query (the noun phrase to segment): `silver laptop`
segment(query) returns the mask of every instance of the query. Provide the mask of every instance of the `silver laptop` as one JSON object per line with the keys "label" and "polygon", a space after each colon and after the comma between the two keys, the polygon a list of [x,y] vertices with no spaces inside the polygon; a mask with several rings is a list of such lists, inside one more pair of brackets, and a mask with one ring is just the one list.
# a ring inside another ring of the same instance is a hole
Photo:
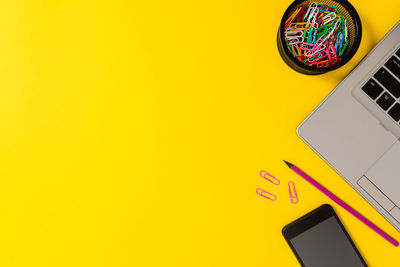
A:
{"label": "silver laptop", "polygon": [[334,169],[400,232],[400,72],[400,20],[396,25],[381,41],[360,63],[326,98],[302,123],[297,130],[299,136]]}

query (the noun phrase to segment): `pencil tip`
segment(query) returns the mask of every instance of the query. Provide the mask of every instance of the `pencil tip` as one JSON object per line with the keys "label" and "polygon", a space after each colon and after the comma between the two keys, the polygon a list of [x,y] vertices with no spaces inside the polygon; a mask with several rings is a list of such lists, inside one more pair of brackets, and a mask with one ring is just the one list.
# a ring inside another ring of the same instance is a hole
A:
{"label": "pencil tip", "polygon": [[294,165],[284,160],[283,160],[288,167],[291,168],[293,165],[294,167]]}

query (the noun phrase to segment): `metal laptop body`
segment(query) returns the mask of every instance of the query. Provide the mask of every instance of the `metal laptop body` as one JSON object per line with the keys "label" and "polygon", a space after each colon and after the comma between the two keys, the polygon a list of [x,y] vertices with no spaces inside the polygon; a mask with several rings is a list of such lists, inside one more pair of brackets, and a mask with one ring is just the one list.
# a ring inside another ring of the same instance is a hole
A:
{"label": "metal laptop body", "polygon": [[297,130],[299,137],[305,142],[333,168],[400,232],[400,118],[396,121],[400,114],[400,86],[400,75],[397,71],[400,71],[400,21],[381,41],[360,63],[325,99],[302,123]]}

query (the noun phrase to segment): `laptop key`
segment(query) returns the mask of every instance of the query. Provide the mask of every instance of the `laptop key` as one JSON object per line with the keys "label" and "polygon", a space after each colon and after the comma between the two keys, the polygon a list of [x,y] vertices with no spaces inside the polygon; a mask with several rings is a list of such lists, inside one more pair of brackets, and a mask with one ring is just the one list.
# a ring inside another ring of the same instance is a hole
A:
{"label": "laptop key", "polygon": [[398,49],[396,53],[397,56],[400,57],[400,49]]}
{"label": "laptop key", "polygon": [[374,100],[382,93],[384,89],[376,82],[372,79],[370,79],[362,88],[362,89],[368,96]]}
{"label": "laptop key", "polygon": [[396,77],[400,79],[400,60],[399,60],[394,56],[392,56],[385,64],[385,65]]}
{"label": "laptop key", "polygon": [[396,122],[400,120],[400,104],[398,103],[396,103],[389,111],[388,113]]}
{"label": "laptop key", "polygon": [[388,71],[383,68],[380,68],[376,74],[373,76],[397,98],[400,97],[400,82],[395,79]]}
{"label": "laptop key", "polygon": [[380,107],[386,111],[394,102],[396,100],[386,92],[377,100],[377,103]]}

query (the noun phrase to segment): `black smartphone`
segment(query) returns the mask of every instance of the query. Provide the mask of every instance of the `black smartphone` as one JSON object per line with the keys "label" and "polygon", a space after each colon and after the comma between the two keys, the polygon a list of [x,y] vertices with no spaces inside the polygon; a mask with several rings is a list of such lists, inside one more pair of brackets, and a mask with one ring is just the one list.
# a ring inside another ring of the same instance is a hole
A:
{"label": "black smartphone", "polygon": [[282,231],[283,235],[302,266],[309,267],[363,267],[367,266],[343,225],[330,205],[326,204],[321,206],[300,218],[284,227]]}

